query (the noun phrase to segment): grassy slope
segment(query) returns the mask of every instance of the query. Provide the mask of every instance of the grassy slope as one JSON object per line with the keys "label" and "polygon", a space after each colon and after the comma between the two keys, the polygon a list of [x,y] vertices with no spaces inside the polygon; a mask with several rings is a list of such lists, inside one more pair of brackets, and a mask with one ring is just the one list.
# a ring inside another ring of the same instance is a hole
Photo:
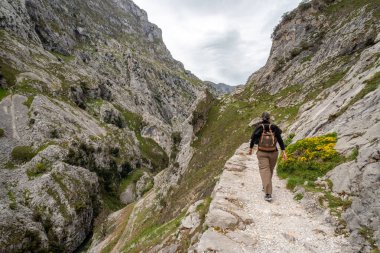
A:
{"label": "grassy slope", "polygon": [[[220,101],[216,101],[209,113],[207,124],[197,133],[197,137],[193,144],[195,152],[188,169],[180,181],[179,185],[170,191],[169,195],[166,199],[164,212],[152,218],[148,218],[150,224],[164,224],[177,217],[186,206],[198,199],[204,198],[210,195],[221,172],[226,161],[235,151],[238,146],[249,140],[252,130],[247,124],[254,118],[260,116],[263,111],[271,111],[277,124],[291,125],[296,119],[297,114],[302,104],[314,99],[326,89],[334,85],[345,76],[350,66],[355,63],[357,55],[350,55],[331,60],[318,68],[316,75],[320,75],[330,70],[334,65],[338,64],[343,67],[332,73],[319,83],[305,89],[303,84],[295,84],[290,81],[286,84],[286,88],[273,95],[264,92],[258,93],[254,91],[255,83],[248,84],[243,92]],[[374,0],[357,1],[351,6],[348,0],[344,0],[328,7],[325,11],[328,16],[335,18],[368,4],[371,9],[375,9],[374,15],[378,17],[379,9]],[[286,98],[295,97],[302,93],[306,93],[304,100],[290,107],[282,108],[277,106],[278,102]],[[255,102],[248,102],[251,97],[255,98]]]}

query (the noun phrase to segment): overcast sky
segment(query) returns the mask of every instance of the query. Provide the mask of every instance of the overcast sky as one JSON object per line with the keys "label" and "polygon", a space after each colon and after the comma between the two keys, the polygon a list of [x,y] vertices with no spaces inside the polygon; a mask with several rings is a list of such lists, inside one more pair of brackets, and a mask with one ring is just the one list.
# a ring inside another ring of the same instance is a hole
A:
{"label": "overcast sky", "polygon": [[203,80],[207,80],[219,83],[225,83],[231,85],[245,84],[249,75],[264,65],[269,54],[271,45],[270,35],[284,12],[289,11],[297,6],[300,0],[172,0],[133,0],[137,5],[147,11],[149,20],[159,26],[163,32],[163,39],[174,58],[184,63],[185,67]]}

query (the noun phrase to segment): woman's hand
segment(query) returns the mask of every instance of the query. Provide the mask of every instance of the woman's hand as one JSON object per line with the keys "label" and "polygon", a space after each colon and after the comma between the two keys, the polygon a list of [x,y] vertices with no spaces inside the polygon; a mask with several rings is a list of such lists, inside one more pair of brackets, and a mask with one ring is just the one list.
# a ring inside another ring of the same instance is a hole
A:
{"label": "woman's hand", "polygon": [[287,158],[286,152],[284,149],[282,152],[282,158],[284,161],[288,159]]}
{"label": "woman's hand", "polygon": [[252,150],[254,149],[250,148],[248,154],[248,155],[252,155]]}

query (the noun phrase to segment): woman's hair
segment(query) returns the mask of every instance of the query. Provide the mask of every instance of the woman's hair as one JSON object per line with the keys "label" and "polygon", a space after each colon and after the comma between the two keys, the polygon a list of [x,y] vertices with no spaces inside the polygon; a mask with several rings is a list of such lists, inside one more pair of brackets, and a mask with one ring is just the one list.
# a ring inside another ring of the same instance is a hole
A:
{"label": "woman's hair", "polygon": [[262,120],[265,121],[269,121],[270,119],[270,114],[267,112],[263,112],[261,118],[262,116]]}

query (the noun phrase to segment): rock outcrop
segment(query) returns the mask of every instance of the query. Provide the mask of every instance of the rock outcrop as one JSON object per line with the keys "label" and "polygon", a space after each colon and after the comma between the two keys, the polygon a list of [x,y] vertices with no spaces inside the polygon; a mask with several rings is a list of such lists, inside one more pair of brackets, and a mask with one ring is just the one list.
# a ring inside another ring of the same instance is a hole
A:
{"label": "rock outcrop", "polygon": [[[182,146],[190,146],[192,128],[188,121],[206,86],[173,58],[162,41],[161,29],[148,21],[147,14],[130,0],[103,1],[99,0],[85,1],[7,0],[0,3],[0,90],[9,95],[0,101],[0,127],[5,132],[0,144],[1,212],[1,230],[0,251],[8,252],[31,251],[73,252],[92,231],[94,219],[99,212],[106,209],[109,201],[102,201],[103,197],[116,199],[120,196],[119,186],[135,169],[146,169],[152,176],[167,168],[174,170],[185,166],[190,150],[178,152]],[[152,186],[153,178],[146,176],[136,183],[136,192],[123,194],[122,201],[128,203],[142,197]],[[174,144],[173,133],[187,137]]]}
{"label": "rock outcrop", "polygon": [[273,44],[270,56],[265,66],[251,76],[248,83],[253,91],[266,91],[272,94],[281,94],[282,98],[271,111],[280,111],[288,107],[299,108],[296,119],[292,122],[284,120],[279,123],[288,128],[286,132],[295,134],[293,141],[334,131],[339,135],[336,149],[347,156],[358,154],[355,160],[339,166],[327,175],[333,183],[333,191],[341,195],[353,195],[353,204],[343,215],[351,234],[350,238],[357,251],[370,251],[369,242],[365,242],[363,231],[369,231],[370,237],[380,246],[378,209],[380,166],[378,158],[379,143],[378,134],[380,127],[379,123],[380,43],[380,13],[376,1],[364,1],[356,6],[348,1],[312,1],[302,4],[296,9],[284,15],[283,20],[273,31]]}

